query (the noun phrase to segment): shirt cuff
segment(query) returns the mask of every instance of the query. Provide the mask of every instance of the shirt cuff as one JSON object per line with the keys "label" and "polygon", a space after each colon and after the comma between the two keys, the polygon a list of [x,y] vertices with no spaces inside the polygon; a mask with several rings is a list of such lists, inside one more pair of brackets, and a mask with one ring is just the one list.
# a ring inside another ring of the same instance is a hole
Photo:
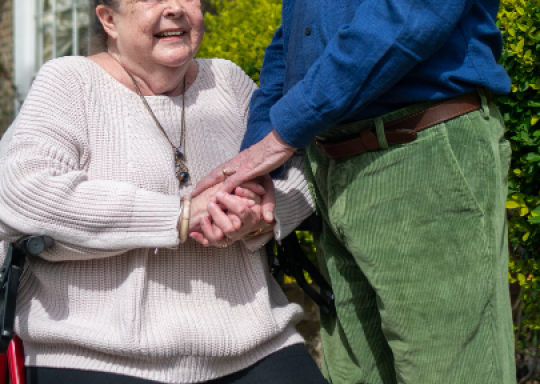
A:
{"label": "shirt cuff", "polygon": [[303,95],[303,83],[299,83],[294,87],[271,108],[270,113],[270,118],[273,127],[284,141],[296,148],[303,148],[307,146],[316,134],[325,130],[326,128],[319,113],[311,108]]}

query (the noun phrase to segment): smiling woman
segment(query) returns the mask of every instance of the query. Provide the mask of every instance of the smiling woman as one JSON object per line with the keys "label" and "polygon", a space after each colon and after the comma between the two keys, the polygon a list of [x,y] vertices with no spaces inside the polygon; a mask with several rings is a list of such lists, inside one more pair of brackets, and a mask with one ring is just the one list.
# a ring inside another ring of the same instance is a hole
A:
{"label": "smiling woman", "polygon": [[0,241],[12,242],[24,233],[48,235],[55,239],[56,246],[29,260],[19,291],[16,331],[25,344],[27,384],[104,383],[320,384],[325,382],[293,326],[302,318],[300,306],[289,303],[268,269],[264,244],[272,235],[282,239],[312,212],[313,204],[303,176],[301,157],[291,160],[284,178],[273,183],[268,177],[249,181],[229,194],[218,193],[220,184],[191,199],[193,186],[213,168],[237,154],[246,126],[251,95],[256,86],[237,65],[222,59],[194,59],[203,35],[203,19],[199,0],[99,0],[95,10],[106,51],[87,57],[78,56],[49,60],[39,72],[19,116],[0,143]]}

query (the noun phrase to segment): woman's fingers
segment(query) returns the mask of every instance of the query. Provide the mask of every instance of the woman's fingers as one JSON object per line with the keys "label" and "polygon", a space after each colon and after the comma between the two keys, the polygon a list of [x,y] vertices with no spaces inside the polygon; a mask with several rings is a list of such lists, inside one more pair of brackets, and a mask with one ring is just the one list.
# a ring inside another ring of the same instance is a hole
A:
{"label": "woman's fingers", "polygon": [[258,204],[252,207],[242,206],[243,200],[237,196],[218,193],[216,196],[221,205],[226,206],[229,214],[234,214],[241,220],[242,226],[233,233],[226,232],[226,236],[232,239],[240,239],[249,233],[255,231],[261,227],[266,223],[262,215],[261,206]]}
{"label": "woman's fingers", "polygon": [[191,232],[189,235],[192,239],[204,246],[208,246],[210,244],[208,240],[209,239],[206,239],[202,233],[193,231],[195,232]]}
{"label": "woman's fingers", "polygon": [[[216,203],[210,202],[208,205],[208,212],[210,213],[213,222],[215,226],[219,227],[223,234],[230,237],[229,235],[235,232],[237,229],[231,221],[229,215],[224,212]],[[221,205],[223,203],[220,201]],[[227,206],[226,204],[223,205]]]}
{"label": "woman's fingers", "polygon": [[228,213],[232,213],[240,218],[240,220],[244,221],[247,215],[253,214],[253,210],[251,208],[257,204],[254,201],[245,199],[234,195],[226,194],[220,192],[216,194],[217,200],[221,206],[225,207]]}
{"label": "woman's fingers", "polygon": [[224,237],[223,232],[217,227],[213,225],[207,217],[201,217],[201,229],[202,233],[209,243],[209,245],[219,246],[221,245],[221,241]]}
{"label": "woman's fingers", "polygon": [[235,230],[239,230],[242,226],[243,225],[241,219],[237,216],[235,214],[229,213],[227,215],[229,218],[235,229]]}

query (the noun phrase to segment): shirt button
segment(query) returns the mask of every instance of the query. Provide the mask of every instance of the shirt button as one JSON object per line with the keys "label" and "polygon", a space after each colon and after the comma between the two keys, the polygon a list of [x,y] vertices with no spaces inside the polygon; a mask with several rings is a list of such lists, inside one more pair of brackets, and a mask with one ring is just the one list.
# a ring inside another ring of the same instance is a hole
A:
{"label": "shirt button", "polygon": [[308,36],[311,34],[311,28],[307,27],[306,29],[305,27],[305,35]]}

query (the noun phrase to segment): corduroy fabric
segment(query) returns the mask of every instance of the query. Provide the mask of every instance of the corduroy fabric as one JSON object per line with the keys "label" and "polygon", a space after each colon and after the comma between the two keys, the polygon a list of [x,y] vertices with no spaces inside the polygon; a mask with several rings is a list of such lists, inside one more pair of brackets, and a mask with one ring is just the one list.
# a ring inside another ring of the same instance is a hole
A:
{"label": "corduroy fabric", "polygon": [[[312,143],[306,150],[306,173],[318,210],[324,221],[323,231],[317,239],[320,263],[335,292],[337,316],[322,316],[323,371],[332,384],[408,384],[435,383],[456,384],[481,382],[503,384],[515,383],[513,357],[511,312],[508,291],[505,207],[510,150],[508,142],[503,137],[504,129],[501,117],[495,105],[491,104],[479,110],[422,131],[414,142],[338,161],[327,159]],[[362,129],[375,128],[374,119],[333,128],[324,134],[330,137],[340,137]],[[415,105],[382,116],[383,121],[390,121],[413,113],[426,105]]]}

